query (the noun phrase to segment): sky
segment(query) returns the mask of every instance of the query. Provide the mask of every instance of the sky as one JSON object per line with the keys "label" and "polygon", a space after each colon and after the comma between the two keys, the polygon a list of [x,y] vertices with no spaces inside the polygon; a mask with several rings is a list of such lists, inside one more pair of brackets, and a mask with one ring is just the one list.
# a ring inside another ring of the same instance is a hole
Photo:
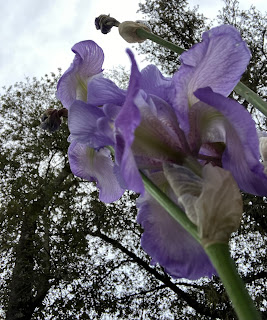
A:
{"label": "sky", "polygon": [[[117,28],[113,28],[109,34],[105,35],[95,29],[94,22],[95,18],[101,14],[109,14],[119,21],[143,19],[142,13],[137,13],[139,0],[45,0],[8,0],[10,1],[0,0],[0,19],[1,23],[0,40],[2,47],[0,51],[0,88],[13,84],[17,81],[23,81],[26,76],[39,78],[47,73],[56,72],[59,67],[64,71],[68,68],[74,56],[70,48],[76,43],[83,40],[93,40],[103,48],[105,55],[104,70],[120,64],[130,69],[130,62],[125,50],[129,46],[136,54],[137,61],[142,68],[147,64],[142,56],[138,56],[134,45],[128,44],[119,36]],[[190,6],[199,5],[199,11],[209,18],[214,18],[224,3],[220,0],[188,0]],[[254,0],[253,4],[261,11],[267,11],[267,0]],[[240,0],[240,8],[249,9],[252,1]]]}

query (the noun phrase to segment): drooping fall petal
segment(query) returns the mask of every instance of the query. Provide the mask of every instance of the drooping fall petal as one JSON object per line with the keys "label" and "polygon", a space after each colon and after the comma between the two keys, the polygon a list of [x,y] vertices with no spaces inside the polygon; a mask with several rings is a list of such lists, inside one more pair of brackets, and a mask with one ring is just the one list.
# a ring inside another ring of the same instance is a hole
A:
{"label": "drooping fall petal", "polygon": [[[233,100],[213,92],[210,88],[203,88],[195,92],[196,97],[201,100],[194,108],[204,110],[209,108],[210,120],[213,115],[214,119],[211,122],[214,131],[220,132],[226,146],[222,156],[222,160],[223,168],[230,171],[237,182],[242,191],[261,196],[267,196],[267,177],[264,173],[264,167],[260,161],[259,140],[255,125],[250,115],[240,104]],[[205,135],[207,130],[203,127],[202,135]],[[213,106],[213,111],[208,107]]]}
{"label": "drooping fall petal", "polygon": [[118,200],[122,195],[124,191],[120,186],[117,179],[116,175],[114,173],[114,163],[111,158],[109,149],[104,148],[97,151],[89,147],[84,144],[81,144],[76,141],[72,141],[68,151],[69,160],[71,169],[74,175],[75,175],[89,181],[95,181],[99,190],[99,197],[101,201],[109,203]]}
{"label": "drooping fall petal", "polygon": [[199,243],[177,222],[150,196],[146,193],[144,196],[139,198],[137,202],[138,208],[138,213],[137,222],[140,223],[144,230],[141,240],[141,244],[143,248],[152,258],[151,264],[159,263],[165,270],[169,274],[175,278],[185,278],[193,280],[205,276],[211,277],[216,272],[208,257]]}

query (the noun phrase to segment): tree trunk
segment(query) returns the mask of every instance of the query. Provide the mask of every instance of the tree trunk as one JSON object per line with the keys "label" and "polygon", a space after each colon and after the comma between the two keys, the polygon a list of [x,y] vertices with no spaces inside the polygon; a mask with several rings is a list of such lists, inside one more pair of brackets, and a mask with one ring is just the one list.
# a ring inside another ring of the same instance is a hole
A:
{"label": "tree trunk", "polygon": [[37,199],[25,209],[24,217],[22,222],[20,238],[16,248],[15,257],[15,263],[9,288],[9,298],[6,316],[6,320],[30,320],[36,307],[40,306],[47,293],[51,286],[49,282],[49,270],[50,266],[48,247],[49,249],[49,240],[46,235],[42,244],[45,248],[45,268],[45,272],[42,276],[38,275],[35,271],[38,267],[36,260],[37,250],[36,243],[41,240],[36,234],[37,221],[40,214],[48,205],[54,195],[64,189],[64,181],[70,173],[70,169],[67,165],[54,180],[49,182],[49,187],[42,187],[36,197]]}

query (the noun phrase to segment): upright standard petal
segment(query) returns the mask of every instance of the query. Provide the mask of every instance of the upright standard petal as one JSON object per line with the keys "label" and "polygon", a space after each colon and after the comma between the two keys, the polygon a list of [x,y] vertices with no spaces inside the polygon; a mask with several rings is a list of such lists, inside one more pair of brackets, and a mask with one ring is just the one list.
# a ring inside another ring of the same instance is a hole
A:
{"label": "upright standard petal", "polygon": [[132,190],[138,193],[144,193],[144,186],[132,152],[131,147],[133,143],[135,136],[135,131],[139,124],[140,124],[141,118],[140,112],[134,102],[134,100],[137,94],[139,89],[140,79],[140,73],[137,66],[132,53],[129,49],[128,53],[132,62],[132,68],[129,86],[127,94],[126,99],[115,121],[116,135],[116,161],[120,168],[123,179],[127,188]]}
{"label": "upright standard petal", "polygon": [[209,86],[215,92],[228,96],[240,79],[248,64],[250,59],[250,53],[245,42],[242,39],[239,32],[232,26],[228,25],[223,25],[211,29],[203,34],[203,41],[195,45],[189,50],[181,55],[182,64],[178,72],[175,74],[173,79],[176,91],[174,97],[174,104],[182,129],[188,133],[189,129],[187,116],[188,108],[194,104],[197,100],[193,93],[197,89]]}
{"label": "upright standard petal", "polygon": [[[230,171],[237,182],[241,190],[256,195],[263,196],[267,196],[267,177],[264,173],[264,167],[260,161],[259,140],[254,121],[252,120],[251,116],[244,108],[244,107],[235,101],[213,92],[210,88],[204,88],[196,91],[195,94],[200,101],[194,107],[195,109],[205,113],[208,109],[210,124],[199,133],[203,136],[207,135],[207,131],[219,133],[225,144],[225,149],[222,156],[222,164],[223,168]],[[208,134],[209,138],[211,138],[211,134]],[[213,106],[213,110],[209,106]]]}
{"label": "upright standard petal", "polygon": [[120,186],[117,179],[116,175],[114,173],[114,164],[111,158],[109,149],[104,148],[97,151],[89,147],[84,144],[81,144],[76,141],[72,141],[68,151],[69,160],[71,169],[74,175],[75,175],[89,181],[95,181],[99,189],[99,196],[100,200],[107,203],[115,201],[119,199],[122,195],[124,191]]}
{"label": "upright standard petal", "polygon": [[57,97],[62,103],[65,108],[69,108],[74,100],[78,99],[86,102],[87,98],[87,87],[88,83],[92,77],[96,76],[102,72],[102,66],[104,59],[104,54],[102,50],[95,42],[89,40],[87,41],[83,41],[76,44],[72,47],[72,51],[76,54],[73,62],[69,68],[63,75],[60,79],[57,86]]}
{"label": "upright standard petal", "polygon": [[140,88],[144,90],[147,94],[151,95],[155,95],[168,102],[169,102],[169,91],[171,90],[172,84],[171,78],[165,78],[161,73],[156,66],[152,65],[149,65],[141,71]]}
{"label": "upright standard petal", "polygon": [[95,77],[92,81],[89,82],[87,89],[87,98],[89,103],[96,106],[101,106],[105,104],[114,104],[120,106],[124,103],[126,95],[126,94],[125,90],[120,89],[115,83],[108,79],[102,77],[100,78]]}
{"label": "upright standard petal", "polygon": [[141,240],[141,244],[143,248],[152,258],[151,264],[159,263],[165,270],[169,274],[174,278],[185,278],[193,280],[206,276],[211,277],[216,272],[204,250],[200,244],[176,221],[150,196],[147,193],[136,201],[139,209],[138,213],[137,222],[140,223],[144,230]]}

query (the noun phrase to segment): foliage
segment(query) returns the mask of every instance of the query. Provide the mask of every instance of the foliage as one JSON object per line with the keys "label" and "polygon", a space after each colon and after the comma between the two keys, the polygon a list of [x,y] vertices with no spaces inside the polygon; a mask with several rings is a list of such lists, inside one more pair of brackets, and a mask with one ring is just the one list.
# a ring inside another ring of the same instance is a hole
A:
{"label": "foliage", "polygon": [[[189,49],[194,44],[200,41],[202,33],[207,28],[206,23],[207,19],[202,14],[198,13],[197,8],[190,9],[186,0],[177,1],[173,0],[169,1],[155,0],[151,1],[147,1],[139,4],[139,11],[143,12],[145,19],[149,20],[152,32],[166,40],[167,40],[185,49]],[[177,69],[180,63],[177,54],[159,46],[153,42],[147,41],[140,45],[140,53],[145,54],[147,59],[154,63],[165,73],[169,75],[174,73]]]}

